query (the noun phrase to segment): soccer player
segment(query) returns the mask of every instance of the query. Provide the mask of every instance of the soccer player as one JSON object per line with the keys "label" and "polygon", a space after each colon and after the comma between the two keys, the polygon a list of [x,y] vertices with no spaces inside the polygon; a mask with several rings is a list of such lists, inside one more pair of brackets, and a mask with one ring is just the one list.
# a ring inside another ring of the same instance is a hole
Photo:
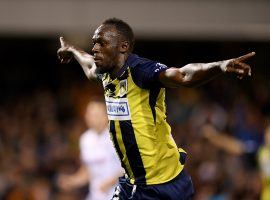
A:
{"label": "soccer player", "polygon": [[107,127],[108,121],[106,114],[106,110],[105,103],[97,99],[90,101],[87,106],[85,116],[86,125],[90,128],[82,134],[79,142],[81,158],[82,163],[79,169],[75,173],[71,174],[60,174],[57,182],[58,186],[64,190],[72,190],[85,185],[89,183],[89,193],[85,200],[106,200],[110,199],[113,194],[115,185],[116,185],[119,176],[123,175],[123,169],[121,168],[119,160],[114,150],[113,145],[109,137],[109,132]]}
{"label": "soccer player", "polygon": [[217,62],[207,63],[188,64],[180,68],[172,67],[168,67],[164,64],[140,57],[132,53],[134,42],[134,36],[131,27],[125,22],[119,19],[113,18],[106,20],[96,29],[92,38],[93,44],[92,55],[87,53],[76,47],[66,42],[63,37],[60,37],[61,48],[57,51],[61,63],[68,63],[73,57],[78,61],[89,80],[99,79],[103,84],[111,137],[126,174],[125,176],[120,178],[113,199],[117,199],[170,200],[190,199],[194,192],[190,176],[184,170],[185,153],[182,149],[178,149],[171,135],[171,129],[166,120],[165,95],[165,88],[176,88],[182,86],[192,86],[203,83],[221,74],[232,73],[236,74],[240,79],[251,74],[251,68],[244,62],[249,58],[254,56],[255,52],[236,58]]}

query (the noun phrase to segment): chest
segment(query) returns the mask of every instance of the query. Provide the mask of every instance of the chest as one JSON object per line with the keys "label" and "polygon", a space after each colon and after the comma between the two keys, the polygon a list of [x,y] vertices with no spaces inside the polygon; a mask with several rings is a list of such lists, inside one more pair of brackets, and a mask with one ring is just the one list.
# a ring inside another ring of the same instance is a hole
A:
{"label": "chest", "polygon": [[132,102],[130,98],[135,92],[136,94],[135,86],[130,75],[129,70],[127,70],[124,75],[119,78],[112,80],[109,76],[105,76],[103,80],[104,93],[107,110],[107,112],[109,120],[130,120],[131,118],[131,106]]}

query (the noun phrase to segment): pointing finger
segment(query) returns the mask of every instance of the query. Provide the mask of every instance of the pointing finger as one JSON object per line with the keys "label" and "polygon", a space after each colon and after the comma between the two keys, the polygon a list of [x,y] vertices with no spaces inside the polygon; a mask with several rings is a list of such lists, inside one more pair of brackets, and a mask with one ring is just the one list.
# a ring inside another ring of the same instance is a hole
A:
{"label": "pointing finger", "polygon": [[256,53],[255,52],[251,52],[251,53],[246,54],[235,59],[236,60],[240,62],[244,61],[254,56],[255,56]]}
{"label": "pointing finger", "polygon": [[66,45],[66,43],[63,37],[62,36],[59,38],[60,40],[61,47],[65,47]]}

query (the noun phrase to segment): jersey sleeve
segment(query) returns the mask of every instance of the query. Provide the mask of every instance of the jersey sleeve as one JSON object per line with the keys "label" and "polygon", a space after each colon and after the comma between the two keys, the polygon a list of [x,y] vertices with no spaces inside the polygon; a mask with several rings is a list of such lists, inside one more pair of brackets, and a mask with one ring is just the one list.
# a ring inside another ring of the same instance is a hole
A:
{"label": "jersey sleeve", "polygon": [[153,61],[148,60],[143,62],[142,62],[137,65],[131,69],[132,77],[135,84],[142,88],[147,89],[158,87],[163,87],[162,83],[159,80],[159,74],[169,68],[165,65],[161,63]]}

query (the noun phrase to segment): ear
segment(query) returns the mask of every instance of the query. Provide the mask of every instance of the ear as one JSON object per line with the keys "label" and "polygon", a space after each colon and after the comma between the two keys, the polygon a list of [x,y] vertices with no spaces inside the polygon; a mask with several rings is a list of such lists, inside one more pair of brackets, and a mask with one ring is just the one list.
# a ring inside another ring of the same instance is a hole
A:
{"label": "ear", "polygon": [[129,49],[130,45],[128,41],[122,41],[120,45],[120,51],[121,53],[125,53],[129,51]]}

